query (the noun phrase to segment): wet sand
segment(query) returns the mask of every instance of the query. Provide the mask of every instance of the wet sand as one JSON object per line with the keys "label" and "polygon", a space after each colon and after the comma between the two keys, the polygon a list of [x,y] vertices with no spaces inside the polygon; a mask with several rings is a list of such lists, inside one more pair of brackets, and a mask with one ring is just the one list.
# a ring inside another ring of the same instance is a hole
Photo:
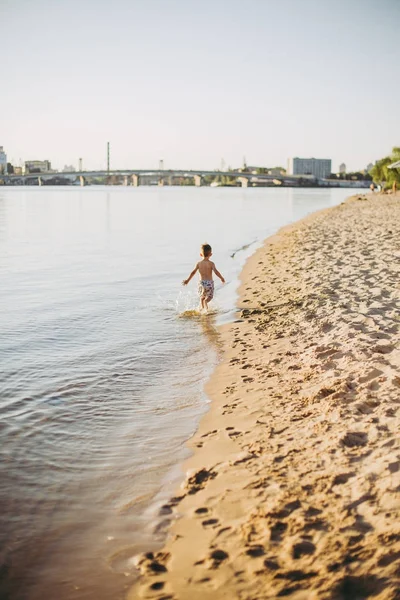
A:
{"label": "wet sand", "polygon": [[355,196],[337,207],[320,212],[282,230],[253,255],[243,270],[237,321],[222,328],[224,356],[206,389],[213,402],[190,445],[195,452],[184,466],[186,478],[177,494],[162,510],[165,522],[171,519],[170,535],[162,551],[138,557],[141,577],[129,594],[129,599],[141,598],[185,600],[229,599],[256,600],[285,597],[296,600],[400,599],[400,195]]}

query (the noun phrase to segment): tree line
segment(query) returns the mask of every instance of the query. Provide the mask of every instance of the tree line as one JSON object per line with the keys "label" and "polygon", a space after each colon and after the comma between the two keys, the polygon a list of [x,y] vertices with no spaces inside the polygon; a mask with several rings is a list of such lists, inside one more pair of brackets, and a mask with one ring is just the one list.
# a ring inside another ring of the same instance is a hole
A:
{"label": "tree line", "polygon": [[400,147],[393,147],[391,155],[385,157],[377,161],[370,171],[372,177],[374,182],[383,188],[381,189],[400,188],[400,168],[389,168],[390,165],[400,160]]}

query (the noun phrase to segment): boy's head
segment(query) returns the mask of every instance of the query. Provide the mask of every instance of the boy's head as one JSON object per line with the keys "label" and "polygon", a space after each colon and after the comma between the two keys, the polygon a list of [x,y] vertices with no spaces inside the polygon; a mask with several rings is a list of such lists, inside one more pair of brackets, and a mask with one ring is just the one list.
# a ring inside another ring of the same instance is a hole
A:
{"label": "boy's head", "polygon": [[212,255],[212,249],[210,245],[208,244],[202,244],[201,247],[201,255],[206,258]]}

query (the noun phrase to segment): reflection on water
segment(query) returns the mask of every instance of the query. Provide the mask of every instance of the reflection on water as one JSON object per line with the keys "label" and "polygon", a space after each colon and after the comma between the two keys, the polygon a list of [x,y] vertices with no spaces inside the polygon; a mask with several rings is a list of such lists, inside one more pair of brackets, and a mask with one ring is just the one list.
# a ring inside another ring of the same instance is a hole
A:
{"label": "reflection on water", "polygon": [[[189,454],[183,443],[194,431],[208,404],[202,388],[222,351],[216,325],[232,317],[238,275],[245,260],[268,234],[312,211],[341,202],[347,194],[344,190],[313,190],[146,188],[0,188],[0,275],[2,283],[0,302],[0,504],[0,598],[37,600],[56,597],[61,600],[122,598],[134,575],[133,558],[136,553],[155,544],[160,537],[158,510],[181,476],[177,465]],[[197,261],[199,244],[206,240],[213,245],[213,259],[229,283],[223,287],[217,283],[212,313],[182,317],[183,311],[193,311],[198,305],[195,282],[182,290],[181,281]]]}
{"label": "reflection on water", "polygon": [[193,320],[199,324],[202,333],[208,341],[210,348],[214,348],[218,356],[221,356],[222,348],[221,336],[217,328],[217,323],[218,311],[210,311],[207,313],[202,313],[197,308],[185,311],[179,315],[179,318]]}

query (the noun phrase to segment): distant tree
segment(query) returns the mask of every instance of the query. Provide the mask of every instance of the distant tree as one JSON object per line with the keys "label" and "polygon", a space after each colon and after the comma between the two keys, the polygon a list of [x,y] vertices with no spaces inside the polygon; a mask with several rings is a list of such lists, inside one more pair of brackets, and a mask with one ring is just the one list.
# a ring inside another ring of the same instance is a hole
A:
{"label": "distant tree", "polygon": [[393,147],[391,155],[378,160],[372,168],[370,174],[374,182],[382,186],[382,188],[387,189],[392,187],[394,182],[400,185],[400,169],[388,169],[389,165],[400,160],[400,147]]}
{"label": "distant tree", "polygon": [[346,173],[344,179],[354,181],[370,181],[372,180],[371,176],[367,173],[363,172],[349,172],[351,173]]}
{"label": "distant tree", "polygon": [[14,168],[12,164],[11,163],[7,163],[7,173],[9,174],[13,174],[14,172]]}
{"label": "distant tree", "polygon": [[374,183],[381,185],[384,188],[388,179],[388,171],[387,167],[393,162],[390,157],[385,157],[385,158],[378,160],[373,167],[370,172],[373,179]]}

